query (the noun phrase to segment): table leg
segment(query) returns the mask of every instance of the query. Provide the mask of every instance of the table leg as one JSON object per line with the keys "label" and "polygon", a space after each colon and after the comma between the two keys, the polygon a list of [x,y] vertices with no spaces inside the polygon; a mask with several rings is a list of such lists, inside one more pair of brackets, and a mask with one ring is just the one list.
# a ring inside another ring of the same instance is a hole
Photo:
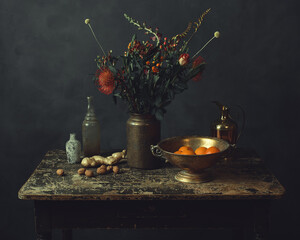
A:
{"label": "table leg", "polygon": [[34,205],[35,213],[35,223],[37,238],[37,240],[51,240],[52,236],[51,221],[51,210],[47,202],[37,201],[36,200]]}
{"label": "table leg", "polygon": [[254,209],[254,239],[257,240],[265,240],[269,239],[269,212],[270,202],[268,201],[263,201],[255,204]]}
{"label": "table leg", "polygon": [[232,240],[243,240],[244,238],[244,228],[242,227],[236,227],[238,228],[234,228],[232,234],[233,232],[232,236]]}
{"label": "table leg", "polygon": [[72,229],[62,229],[62,239],[65,240],[72,240]]}
{"label": "table leg", "polygon": [[36,230],[36,234],[37,238],[35,239],[40,240],[51,240],[52,236],[53,235],[49,232],[42,232],[38,230]]}

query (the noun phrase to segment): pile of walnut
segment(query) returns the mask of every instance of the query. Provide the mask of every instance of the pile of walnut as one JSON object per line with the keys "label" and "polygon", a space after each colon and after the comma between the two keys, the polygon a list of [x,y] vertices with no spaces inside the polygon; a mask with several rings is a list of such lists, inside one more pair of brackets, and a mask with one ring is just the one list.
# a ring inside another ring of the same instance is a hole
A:
{"label": "pile of walnut", "polygon": [[[123,158],[125,158],[126,152],[126,150],[121,151],[123,152],[118,152],[114,153],[110,156],[106,157],[99,156],[97,155],[89,158],[87,157],[83,159],[82,158],[81,164],[82,166],[87,167],[98,167],[97,170],[97,174],[103,175],[112,171],[116,174],[119,172],[119,167],[114,164],[116,164]],[[93,171],[91,170],[86,170],[85,168],[81,168],[77,171],[79,175],[85,175],[88,177],[93,177],[94,175]]]}
{"label": "pile of walnut", "polygon": [[[106,174],[112,171],[113,171],[114,174],[117,174],[119,171],[119,167],[115,165],[116,166],[110,166],[102,165],[98,168],[97,169],[97,174],[102,175]],[[84,175],[88,177],[92,177],[94,176],[94,172],[92,170],[88,170],[84,168],[80,168],[79,170],[78,168],[78,174],[80,175]]]}

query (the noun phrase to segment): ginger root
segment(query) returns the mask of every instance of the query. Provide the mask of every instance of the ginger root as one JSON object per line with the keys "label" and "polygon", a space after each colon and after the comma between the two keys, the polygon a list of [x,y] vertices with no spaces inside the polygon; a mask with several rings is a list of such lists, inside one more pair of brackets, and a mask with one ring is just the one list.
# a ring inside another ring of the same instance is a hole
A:
{"label": "ginger root", "polygon": [[86,157],[82,159],[81,164],[82,166],[87,167],[97,167],[104,164],[105,165],[114,165],[118,163],[122,158],[125,158],[126,150],[121,151],[123,152],[117,152],[112,154],[111,156],[105,157],[97,155],[90,157],[91,158]]}

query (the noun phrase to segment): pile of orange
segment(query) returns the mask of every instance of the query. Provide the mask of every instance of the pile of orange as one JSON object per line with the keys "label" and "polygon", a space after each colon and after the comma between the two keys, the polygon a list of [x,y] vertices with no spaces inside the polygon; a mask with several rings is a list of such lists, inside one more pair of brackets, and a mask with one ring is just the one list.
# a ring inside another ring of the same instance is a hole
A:
{"label": "pile of orange", "polygon": [[200,155],[211,154],[220,152],[220,150],[216,147],[213,146],[208,148],[204,147],[199,147],[194,151],[191,147],[187,146],[182,146],[175,152],[174,152],[175,154],[190,155]]}

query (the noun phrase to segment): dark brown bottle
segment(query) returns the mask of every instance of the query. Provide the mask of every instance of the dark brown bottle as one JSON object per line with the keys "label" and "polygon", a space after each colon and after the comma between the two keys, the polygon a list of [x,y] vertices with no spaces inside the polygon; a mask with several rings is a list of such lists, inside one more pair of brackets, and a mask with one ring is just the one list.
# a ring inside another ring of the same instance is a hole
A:
{"label": "dark brown bottle", "polygon": [[230,116],[228,107],[227,107],[223,105],[218,102],[213,102],[218,105],[221,111],[221,114],[219,119],[212,123],[211,128],[211,136],[216,137],[227,141],[231,144],[236,144],[236,143],[238,136],[238,127],[236,123]]}
{"label": "dark brown bottle", "polygon": [[87,97],[88,102],[87,113],[84,120],[82,124],[82,138],[83,152],[85,157],[89,157],[95,155],[99,155],[100,153],[100,126],[99,122],[96,117],[94,110],[93,104],[92,103],[93,97],[89,96],[90,97]]}

